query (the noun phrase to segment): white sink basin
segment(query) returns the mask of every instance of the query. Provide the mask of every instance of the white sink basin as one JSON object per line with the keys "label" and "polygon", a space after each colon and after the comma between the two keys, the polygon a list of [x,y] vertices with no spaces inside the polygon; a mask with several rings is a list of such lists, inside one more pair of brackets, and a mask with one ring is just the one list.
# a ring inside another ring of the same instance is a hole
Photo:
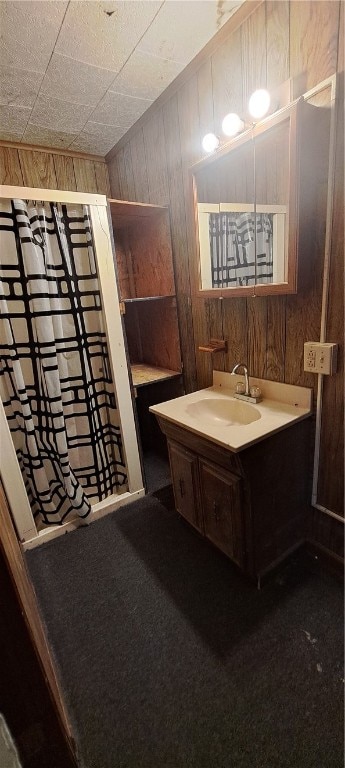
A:
{"label": "white sink basin", "polygon": [[224,372],[213,371],[213,386],[150,407],[150,411],[158,417],[169,421],[219,445],[234,452],[240,451],[310,415],[312,406],[312,390],[305,388],[251,377],[251,383],[261,389],[263,399],[259,403],[253,404],[234,398],[234,388],[236,384],[243,381],[243,377]]}
{"label": "white sink basin", "polygon": [[223,426],[245,426],[261,418],[261,414],[258,409],[247,403],[236,400],[212,398],[205,398],[189,404],[186,407],[186,413],[193,418],[215,424],[219,423]]}

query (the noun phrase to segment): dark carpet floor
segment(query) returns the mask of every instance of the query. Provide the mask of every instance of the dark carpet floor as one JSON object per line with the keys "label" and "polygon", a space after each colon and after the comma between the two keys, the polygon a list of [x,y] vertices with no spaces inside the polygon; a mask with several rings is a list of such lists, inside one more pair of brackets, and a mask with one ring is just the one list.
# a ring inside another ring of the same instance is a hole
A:
{"label": "dark carpet floor", "polygon": [[60,672],[70,714],[77,736],[81,765],[92,768],[338,768],[343,766],[342,714],[343,708],[343,603],[341,587],[332,578],[309,571],[297,556],[271,578],[260,592],[237,572],[232,564],[187,527],[156,498],[148,496],[95,523],[27,553],[27,559]]}

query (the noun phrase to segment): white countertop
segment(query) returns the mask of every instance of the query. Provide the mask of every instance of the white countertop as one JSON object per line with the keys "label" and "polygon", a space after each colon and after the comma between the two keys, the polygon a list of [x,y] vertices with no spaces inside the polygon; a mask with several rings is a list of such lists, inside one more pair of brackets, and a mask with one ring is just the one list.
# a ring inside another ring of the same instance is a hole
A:
{"label": "white countertop", "polygon": [[235,385],[239,381],[243,381],[243,377],[214,371],[214,386],[150,407],[150,412],[224,447],[233,452],[238,452],[299,421],[306,418],[311,414],[312,402],[312,390],[306,388],[272,382],[251,377],[250,384],[260,386],[263,396],[261,403],[248,404],[257,410],[256,420],[248,424],[228,424],[223,420],[202,415],[193,415],[189,408],[191,404],[203,401],[216,399],[225,402],[240,403],[244,402],[233,397]]}

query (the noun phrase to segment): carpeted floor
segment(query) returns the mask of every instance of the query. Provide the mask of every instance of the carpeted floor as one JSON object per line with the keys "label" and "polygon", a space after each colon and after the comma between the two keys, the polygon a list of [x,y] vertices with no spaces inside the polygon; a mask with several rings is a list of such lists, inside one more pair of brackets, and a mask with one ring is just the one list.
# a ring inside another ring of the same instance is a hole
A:
{"label": "carpeted floor", "polygon": [[27,560],[60,671],[66,699],[77,736],[81,765],[90,768],[334,768],[343,767],[342,718],[343,689],[342,589],[332,578],[308,571],[297,556],[275,574],[260,592],[237,572],[234,566],[187,527],[156,498],[148,496],[106,518],[27,553]]}

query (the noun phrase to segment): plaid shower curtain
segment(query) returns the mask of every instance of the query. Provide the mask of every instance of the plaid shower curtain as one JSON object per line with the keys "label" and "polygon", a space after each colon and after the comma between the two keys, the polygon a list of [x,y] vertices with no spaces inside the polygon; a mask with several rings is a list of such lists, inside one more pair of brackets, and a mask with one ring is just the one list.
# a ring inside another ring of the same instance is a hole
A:
{"label": "plaid shower curtain", "polygon": [[75,515],[85,518],[90,514],[92,503],[108,496],[127,481],[126,469],[123,455],[119,418],[110,370],[90,222],[87,207],[34,201],[11,200],[0,202],[0,392],[37,527],[61,523]]}
{"label": "plaid shower curtain", "polygon": [[260,283],[268,283],[273,281],[273,222],[271,214],[239,212],[240,213],[224,212],[222,213],[210,213],[209,218],[209,230],[212,276],[212,287],[219,288],[254,285]]}

